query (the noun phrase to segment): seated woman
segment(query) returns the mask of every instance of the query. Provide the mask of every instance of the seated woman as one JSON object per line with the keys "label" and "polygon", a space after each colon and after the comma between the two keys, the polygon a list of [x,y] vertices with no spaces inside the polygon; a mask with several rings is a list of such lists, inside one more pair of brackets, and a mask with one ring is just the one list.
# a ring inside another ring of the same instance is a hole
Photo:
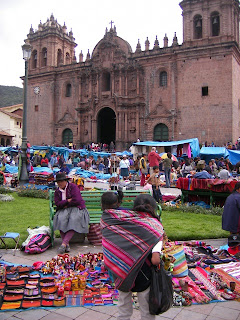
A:
{"label": "seated woman", "polygon": [[78,188],[75,184],[68,182],[68,178],[64,171],[56,174],[56,180],[58,187],[55,192],[54,197],[55,203],[57,207],[57,211],[54,217],[53,222],[53,226],[54,230],[60,230],[60,234],[62,239],[62,243],[58,250],[59,253],[62,254],[70,251],[69,242],[73,236],[75,232],[80,233],[88,233],[89,219],[89,214],[86,208],[85,203]]}
{"label": "seated woman", "polygon": [[[134,211],[121,209],[106,209],[103,213],[101,221],[102,233],[102,241],[104,261],[106,266],[113,276],[115,285],[119,292],[118,309],[118,320],[123,320],[130,319],[133,312],[132,296],[132,292],[137,292],[141,315],[141,319],[149,320],[156,318],[149,313],[149,296],[151,276],[151,265],[158,265],[160,262],[160,255],[164,232],[163,227],[156,214],[157,205],[153,197],[147,194],[141,194],[134,200]],[[102,201],[102,207],[109,208],[111,195],[105,192],[105,197]],[[115,205],[118,205],[116,201]]]}

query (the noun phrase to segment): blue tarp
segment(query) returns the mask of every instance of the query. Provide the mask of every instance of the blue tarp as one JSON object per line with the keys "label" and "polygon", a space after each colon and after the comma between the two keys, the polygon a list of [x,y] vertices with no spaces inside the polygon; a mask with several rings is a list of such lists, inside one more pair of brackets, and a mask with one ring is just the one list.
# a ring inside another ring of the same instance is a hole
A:
{"label": "blue tarp", "polygon": [[[108,152],[102,151],[98,152],[94,151],[89,151],[85,149],[79,149],[73,150],[75,149],[69,149],[66,147],[61,147],[41,146],[32,146],[30,152],[33,153],[37,150],[41,151],[42,150],[49,150],[49,151],[51,155],[54,151],[55,152],[61,155],[62,153],[64,156],[65,161],[68,159],[69,153],[73,153],[72,152],[80,154],[81,157],[87,156],[88,159],[90,157],[88,156],[93,156],[96,161],[98,156],[104,157],[105,155],[106,157],[111,156],[112,152]],[[119,156],[126,154],[129,156],[133,156],[131,152],[127,151],[122,151],[124,152],[117,152],[115,153]]]}
{"label": "blue tarp", "polygon": [[233,165],[237,165],[235,164],[240,161],[240,151],[238,150],[228,150],[229,155],[229,159],[230,161]]}
{"label": "blue tarp", "polygon": [[228,149],[227,149],[224,147],[202,147],[200,151],[200,155],[201,159],[203,159],[208,163],[211,159],[220,158],[222,157],[227,158],[229,155]]}
{"label": "blue tarp", "polygon": [[18,173],[18,167],[16,166],[11,166],[7,164],[5,166],[5,172],[8,173],[15,174],[13,173]]}
{"label": "blue tarp", "polygon": [[195,157],[199,156],[200,150],[198,138],[195,138],[191,139],[182,140],[174,141],[168,141],[164,142],[156,141],[145,141],[133,143],[134,145],[139,146],[149,146],[162,147],[175,146],[184,144],[189,143],[191,148],[191,150],[193,157]]}
{"label": "blue tarp", "polygon": [[93,176],[96,176],[97,179],[106,180],[108,180],[111,176],[111,174],[105,174],[97,173],[81,169],[82,168],[78,168],[76,171],[76,174],[79,175],[84,178],[89,178]]}

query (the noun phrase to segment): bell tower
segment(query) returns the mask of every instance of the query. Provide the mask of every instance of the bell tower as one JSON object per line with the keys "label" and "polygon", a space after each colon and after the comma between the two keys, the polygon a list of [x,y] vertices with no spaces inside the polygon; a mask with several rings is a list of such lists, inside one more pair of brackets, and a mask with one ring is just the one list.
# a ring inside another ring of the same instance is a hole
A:
{"label": "bell tower", "polygon": [[184,0],[179,4],[182,9],[183,21],[183,44],[186,46],[196,46],[234,41],[239,45],[239,0]]}
{"label": "bell tower", "polygon": [[31,73],[36,73],[49,71],[58,66],[69,64],[76,62],[75,52],[74,49],[77,46],[71,30],[68,34],[66,25],[61,26],[57,21],[52,14],[50,18],[43,25],[40,20],[38,28],[35,32],[31,26],[29,33],[27,37],[28,42],[32,45],[32,54],[29,63],[29,69]]}

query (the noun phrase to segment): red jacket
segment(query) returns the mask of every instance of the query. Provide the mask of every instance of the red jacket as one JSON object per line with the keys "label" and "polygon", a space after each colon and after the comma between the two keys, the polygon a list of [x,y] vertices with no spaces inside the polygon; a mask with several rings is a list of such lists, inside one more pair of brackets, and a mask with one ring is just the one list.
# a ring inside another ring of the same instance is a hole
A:
{"label": "red jacket", "polygon": [[151,151],[148,155],[149,167],[158,166],[159,166],[159,161],[160,163],[161,158],[158,153],[154,152],[156,151]]}

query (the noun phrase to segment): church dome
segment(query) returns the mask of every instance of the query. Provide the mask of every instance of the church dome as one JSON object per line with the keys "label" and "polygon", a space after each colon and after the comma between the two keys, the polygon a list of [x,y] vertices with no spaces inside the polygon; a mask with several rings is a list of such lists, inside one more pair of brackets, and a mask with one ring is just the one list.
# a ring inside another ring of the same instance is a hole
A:
{"label": "church dome", "polygon": [[129,43],[123,39],[117,36],[116,28],[115,25],[112,29],[112,26],[108,32],[108,29],[107,28],[104,36],[97,44],[94,49],[92,55],[92,57],[98,53],[100,48],[104,48],[107,47],[112,46],[116,47],[116,49],[120,50],[126,54],[126,56],[128,56],[132,53],[132,49]]}

